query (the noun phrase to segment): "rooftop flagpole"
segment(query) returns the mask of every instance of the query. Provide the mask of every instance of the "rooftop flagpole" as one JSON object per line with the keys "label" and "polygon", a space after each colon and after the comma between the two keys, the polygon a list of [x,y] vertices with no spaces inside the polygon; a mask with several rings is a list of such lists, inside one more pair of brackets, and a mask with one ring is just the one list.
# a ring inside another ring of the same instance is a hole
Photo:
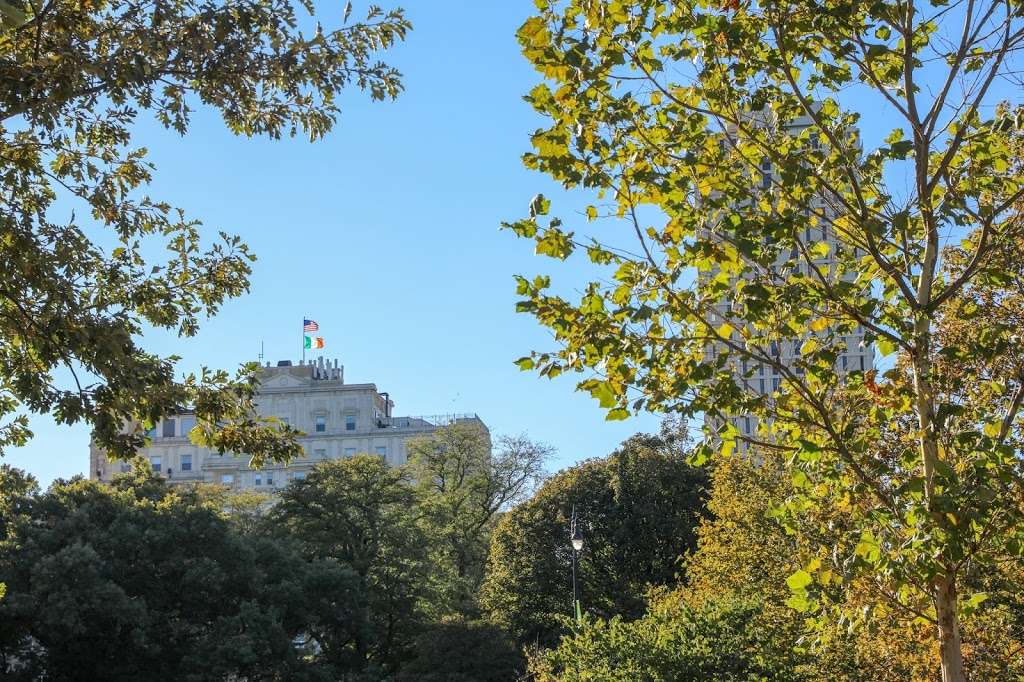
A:
{"label": "rooftop flagpole", "polygon": [[304,364],[305,356],[305,317],[303,320],[302,343],[302,360],[301,364]]}

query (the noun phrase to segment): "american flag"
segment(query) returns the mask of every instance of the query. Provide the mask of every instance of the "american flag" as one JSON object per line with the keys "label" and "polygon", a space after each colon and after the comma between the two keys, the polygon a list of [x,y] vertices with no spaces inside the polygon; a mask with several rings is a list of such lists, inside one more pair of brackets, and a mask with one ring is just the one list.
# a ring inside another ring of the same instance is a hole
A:
{"label": "american flag", "polygon": [[314,332],[319,330],[319,326],[317,322],[313,320],[304,319],[303,332]]}

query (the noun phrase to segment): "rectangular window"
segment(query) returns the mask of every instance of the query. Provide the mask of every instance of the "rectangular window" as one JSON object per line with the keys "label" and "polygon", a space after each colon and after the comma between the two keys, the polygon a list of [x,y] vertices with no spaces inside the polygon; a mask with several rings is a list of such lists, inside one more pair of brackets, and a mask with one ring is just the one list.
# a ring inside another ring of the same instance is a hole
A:
{"label": "rectangular window", "polygon": [[306,472],[304,471],[296,471],[293,476],[294,480],[304,480],[306,477]]}
{"label": "rectangular window", "polygon": [[163,419],[162,436],[164,437],[175,437],[175,419]]}
{"label": "rectangular window", "polygon": [[375,454],[386,457],[387,453],[387,446],[383,445],[378,445],[380,446],[375,446]]}
{"label": "rectangular window", "polygon": [[326,432],[326,416],[320,416],[316,416],[315,421],[315,432]]}
{"label": "rectangular window", "polygon": [[778,378],[773,378],[772,381],[772,390],[776,392],[779,388],[780,384],[780,379]]}
{"label": "rectangular window", "polygon": [[865,360],[864,356],[860,356],[859,359],[860,367],[861,371],[865,371]]}
{"label": "rectangular window", "polygon": [[355,415],[347,415],[345,418],[345,427],[346,431],[356,431],[356,419]]}
{"label": "rectangular window", "polygon": [[162,469],[162,462],[161,457],[157,456],[153,456],[151,459],[151,464],[153,473],[159,474]]}
{"label": "rectangular window", "polygon": [[844,371],[848,369],[848,358],[845,354],[841,358],[842,369],[844,370]]}
{"label": "rectangular window", "polygon": [[765,174],[762,176],[761,187],[762,189],[766,190],[771,188],[772,180],[770,175]]}
{"label": "rectangular window", "polygon": [[182,471],[192,471],[192,454],[185,454],[181,456],[181,460],[180,467]]}
{"label": "rectangular window", "polygon": [[222,485],[229,485],[233,484],[234,478],[232,474],[222,474],[220,480]]}
{"label": "rectangular window", "polygon": [[770,171],[772,167],[771,160],[767,158],[763,158],[761,165],[762,170]]}
{"label": "rectangular window", "polygon": [[315,456],[320,459],[325,459],[326,457],[326,449],[315,449],[314,452]]}
{"label": "rectangular window", "polygon": [[356,448],[352,447],[349,447],[344,450],[345,457],[350,458],[354,457],[356,453]]}
{"label": "rectangular window", "polygon": [[744,418],[744,433],[748,436],[751,432],[751,420],[749,416]]}
{"label": "rectangular window", "polygon": [[254,475],[254,482],[255,486],[262,486],[262,476],[259,472]]}
{"label": "rectangular window", "polygon": [[196,418],[193,416],[184,416],[180,418],[180,430],[181,436],[186,437],[188,436],[190,431],[196,426]]}
{"label": "rectangular window", "polygon": [[266,474],[266,485],[271,486],[275,485],[274,484],[273,471],[267,471]]}
{"label": "rectangular window", "polygon": [[766,387],[765,380],[766,379],[763,378],[759,379],[759,388],[761,394],[765,393]]}

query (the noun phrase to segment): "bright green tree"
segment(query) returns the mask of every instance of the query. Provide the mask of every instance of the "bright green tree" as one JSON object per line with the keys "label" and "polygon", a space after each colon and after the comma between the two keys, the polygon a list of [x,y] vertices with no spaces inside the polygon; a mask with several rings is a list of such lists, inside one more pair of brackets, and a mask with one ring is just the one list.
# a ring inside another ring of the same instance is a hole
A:
{"label": "bright green tree", "polygon": [[268,517],[268,528],[299,543],[304,553],[311,558],[331,559],[351,568],[357,575],[365,600],[357,616],[362,626],[355,634],[351,643],[360,670],[385,669],[394,672],[410,656],[414,638],[427,617],[435,588],[428,563],[428,536],[418,522],[421,513],[417,506],[415,493],[404,471],[390,467],[380,456],[358,455],[352,458],[329,461],[317,465],[304,480],[295,480],[285,489]]}
{"label": "bright green tree", "polygon": [[410,440],[407,445],[408,459],[407,469],[419,493],[419,505],[424,513],[423,520],[431,535],[439,539],[438,563],[451,572],[442,581],[454,608],[463,613],[475,611],[475,598],[483,576],[491,534],[500,512],[529,497],[544,477],[544,464],[553,451],[550,447],[532,441],[524,436],[502,437],[493,445],[489,433],[479,426],[457,423],[442,428],[430,435]]}
{"label": "bright green tree", "polygon": [[684,454],[657,437],[641,435],[629,439],[608,458],[588,460],[550,478],[533,497],[503,515],[492,537],[486,577],[481,590],[481,605],[488,617],[512,633],[522,643],[553,645],[564,630],[563,617],[572,613],[569,529],[570,512],[575,505],[586,544],[580,555],[577,574],[583,611],[606,619],[619,615],[631,620],[643,614],[648,587],[675,584],[681,569],[679,558],[694,547],[696,528],[703,512],[706,478],[702,470],[689,466]]}
{"label": "bright green tree", "polygon": [[[843,554],[816,558],[791,576],[791,606],[829,623],[855,615],[826,608],[822,580],[871,581],[879,603],[932,624],[944,681],[964,681],[960,620],[985,599],[982,593],[961,594],[966,569],[1022,560],[1024,519],[1019,501],[1020,461],[1007,437],[1019,423],[1024,384],[1020,375],[989,362],[993,376],[965,372],[963,382],[982,386],[988,399],[966,404],[941,391],[937,367],[944,360],[966,367],[1015,341],[1019,330],[1000,323],[987,329],[984,344],[937,336],[936,325],[953,312],[969,320],[979,309],[962,304],[978,284],[1011,290],[1021,283],[996,257],[1002,247],[1022,241],[1022,164],[1013,150],[1021,134],[1021,112],[997,101],[997,85],[1018,71],[1024,21],[1015,3],[876,2],[766,2],[543,0],[517,33],[525,56],[545,77],[526,98],[550,123],[535,133],[525,163],[570,188],[586,189],[598,196],[585,217],[610,222],[606,240],[583,241],[557,218],[545,219],[551,203],[538,194],[527,217],[508,226],[536,243],[536,252],[562,260],[579,251],[608,273],[588,285],[578,302],[549,291],[549,277],[519,278],[520,308],[554,331],[559,347],[519,360],[547,377],[568,371],[589,373],[579,386],[597,398],[613,420],[642,409],[665,410],[723,425],[731,414],[758,415],[760,432],[745,439],[780,455],[800,487],[786,508],[793,518],[820,508],[845,509],[852,515]],[[906,360],[906,373],[839,372],[836,361],[858,329],[883,357],[899,351]],[[892,132],[864,149],[856,106],[881,111]],[[760,366],[779,375],[779,389],[763,397],[745,381]],[[728,425],[705,445],[733,449],[739,434]],[[944,246],[962,241],[966,256],[958,264],[944,256]],[[629,242],[613,234],[619,224]]]}
{"label": "bright green tree", "polygon": [[[23,412],[51,413],[59,423],[90,423],[98,443],[116,455],[126,456],[143,443],[145,425],[187,404],[195,407],[200,424],[193,437],[212,448],[284,460],[300,452],[291,430],[253,418],[254,368],[247,365],[233,380],[223,371],[204,371],[181,380],[175,373],[175,358],[148,353],[139,341],[146,328],[163,328],[191,337],[203,316],[215,314],[226,299],[246,293],[253,256],[238,237],[203,229],[199,221],[143,191],[155,172],[135,134],[138,116],[147,115],[184,136],[196,106],[219,110],[232,133],[249,136],[307,135],[312,142],[324,136],[337,120],[339,91],[352,85],[376,99],[396,96],[401,88],[399,74],[376,55],[404,38],[410,25],[401,12],[371,8],[364,21],[350,21],[351,5],[320,17],[311,3],[288,0],[158,0],[101,0],[97,2],[10,0],[2,5],[7,22],[0,31],[0,216],[0,411],[0,446],[23,443],[31,436]],[[124,423],[139,423],[137,430],[122,434]]]}
{"label": "bright green tree", "polygon": [[[362,597],[357,576],[347,567],[329,560],[304,560],[295,549],[265,539],[242,537],[196,493],[184,488],[170,489],[144,463],[133,473],[119,476],[112,487],[81,480],[58,481],[44,495],[22,485],[27,479],[11,468],[0,472],[0,579],[7,584],[7,595],[0,603],[0,675],[11,680],[268,679],[334,679],[354,669],[351,662],[331,657],[331,643],[354,639]],[[306,659],[292,643],[299,636],[315,635],[324,644],[321,656]]]}

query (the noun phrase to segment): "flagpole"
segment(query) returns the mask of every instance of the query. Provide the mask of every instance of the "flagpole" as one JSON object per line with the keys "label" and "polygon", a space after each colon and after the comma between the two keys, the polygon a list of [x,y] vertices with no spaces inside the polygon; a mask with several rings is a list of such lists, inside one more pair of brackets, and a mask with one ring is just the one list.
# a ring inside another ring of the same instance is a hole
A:
{"label": "flagpole", "polygon": [[301,364],[304,364],[305,354],[305,319],[304,317],[302,336],[302,360]]}

